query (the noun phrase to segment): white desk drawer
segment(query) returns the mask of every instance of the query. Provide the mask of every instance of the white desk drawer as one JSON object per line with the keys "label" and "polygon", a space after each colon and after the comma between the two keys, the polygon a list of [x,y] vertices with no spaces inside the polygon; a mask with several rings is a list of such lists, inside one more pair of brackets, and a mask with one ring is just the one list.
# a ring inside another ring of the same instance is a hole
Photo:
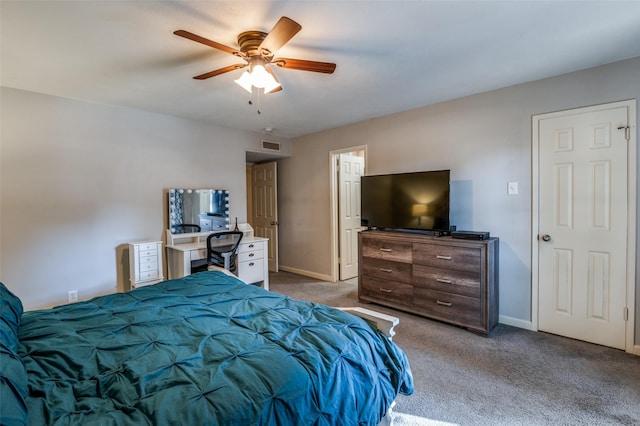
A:
{"label": "white desk drawer", "polygon": [[238,263],[238,277],[242,280],[247,283],[253,283],[265,280],[264,279],[264,259],[257,259]]}
{"label": "white desk drawer", "polygon": [[238,261],[241,262],[256,260],[265,258],[264,257],[264,251],[262,250],[253,250],[255,251],[246,252],[242,252],[238,254]]}
{"label": "white desk drawer", "polygon": [[241,243],[238,250],[238,253],[251,252],[249,251],[259,250],[263,250],[264,248],[264,243],[262,242],[249,242],[247,243]]}
{"label": "white desk drawer", "polygon": [[196,250],[191,250],[190,253],[190,260],[195,260],[202,259],[206,258],[206,249],[200,249]]}

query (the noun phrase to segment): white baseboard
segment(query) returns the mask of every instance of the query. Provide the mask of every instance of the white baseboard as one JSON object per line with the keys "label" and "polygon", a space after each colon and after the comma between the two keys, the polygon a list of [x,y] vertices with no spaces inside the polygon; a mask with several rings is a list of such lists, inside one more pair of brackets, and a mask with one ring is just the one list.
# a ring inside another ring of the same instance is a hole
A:
{"label": "white baseboard", "polygon": [[279,265],[279,270],[296,274],[324,281],[332,282],[330,275],[321,274],[309,271],[283,265]]}
{"label": "white baseboard", "polygon": [[533,331],[536,331],[533,326],[532,322],[516,318],[500,315],[499,318],[499,323],[516,327]]}
{"label": "white baseboard", "polygon": [[640,345],[634,345],[630,353],[634,355],[640,356]]}

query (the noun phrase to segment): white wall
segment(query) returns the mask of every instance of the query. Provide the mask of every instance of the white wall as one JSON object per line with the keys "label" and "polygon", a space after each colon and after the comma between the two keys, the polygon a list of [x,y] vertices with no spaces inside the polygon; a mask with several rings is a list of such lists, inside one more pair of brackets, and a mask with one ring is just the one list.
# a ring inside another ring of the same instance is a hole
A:
{"label": "white wall", "polygon": [[[279,217],[281,241],[280,262],[283,266],[316,275],[331,275],[329,189],[329,151],[359,145],[367,145],[366,173],[371,174],[442,169],[451,169],[452,223],[462,230],[490,231],[491,235],[500,237],[500,315],[511,322],[526,327],[531,319],[531,117],[536,114],[640,97],[640,57],[579,72],[476,95],[319,133],[294,140],[293,158],[281,161],[279,171]],[[508,181],[518,181],[519,195],[507,196]]]}
{"label": "white wall", "polygon": [[0,197],[0,279],[21,298],[26,310],[66,303],[68,289],[79,289],[80,300],[128,288],[128,251],[123,249],[127,242],[163,238],[167,219],[165,191],[172,187],[228,188],[231,198],[230,215],[243,223],[246,218],[245,151],[259,151],[260,135],[132,109],[87,103],[6,88],[1,89]]}

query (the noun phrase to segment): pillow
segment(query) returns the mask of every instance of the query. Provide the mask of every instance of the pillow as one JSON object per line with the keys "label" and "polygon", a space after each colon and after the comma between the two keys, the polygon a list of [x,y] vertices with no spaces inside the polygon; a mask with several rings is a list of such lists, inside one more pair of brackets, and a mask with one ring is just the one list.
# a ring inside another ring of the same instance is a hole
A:
{"label": "pillow", "polygon": [[27,392],[27,373],[23,362],[17,354],[18,344],[18,330],[23,310],[22,302],[0,282],[0,402],[0,424],[10,426],[27,424],[28,417],[25,399]]}

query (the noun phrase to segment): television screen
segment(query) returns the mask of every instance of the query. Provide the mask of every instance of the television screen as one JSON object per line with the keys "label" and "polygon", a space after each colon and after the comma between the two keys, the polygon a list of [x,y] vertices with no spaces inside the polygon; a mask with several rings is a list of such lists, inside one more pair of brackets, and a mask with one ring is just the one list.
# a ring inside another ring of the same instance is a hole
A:
{"label": "television screen", "polygon": [[361,209],[362,225],[370,228],[406,230],[449,231],[449,211],[450,171],[446,170],[367,176],[361,177]]}

